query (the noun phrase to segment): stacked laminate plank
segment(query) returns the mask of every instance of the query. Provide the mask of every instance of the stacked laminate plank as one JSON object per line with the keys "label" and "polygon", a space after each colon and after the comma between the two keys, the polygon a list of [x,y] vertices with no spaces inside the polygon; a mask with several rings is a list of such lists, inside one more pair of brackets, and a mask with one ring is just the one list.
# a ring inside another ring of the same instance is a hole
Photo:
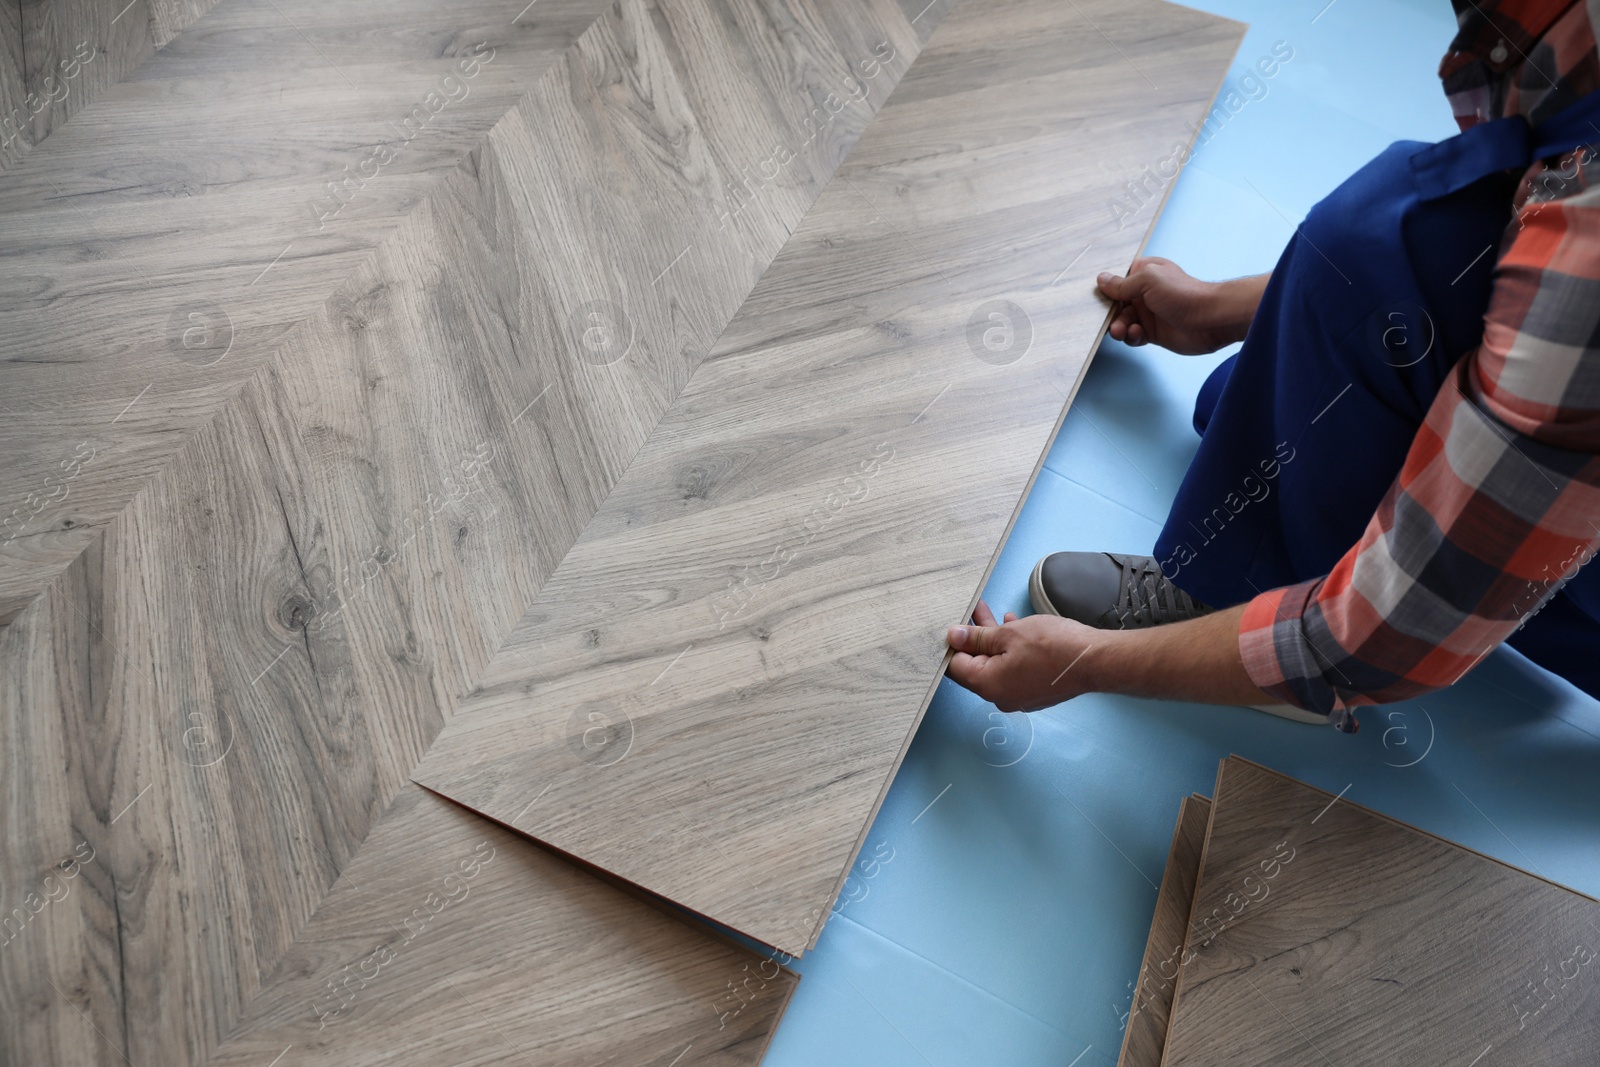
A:
{"label": "stacked laminate plank", "polygon": [[[1119,1063],[1124,1067],[1191,1067],[1280,1063],[1536,1064],[1560,1067],[1592,1064],[1600,1041],[1600,902],[1234,756],[1222,763],[1213,801],[1185,800],[1164,879]],[[1188,914],[1181,932],[1172,927],[1178,913]]]}
{"label": "stacked laminate plank", "polygon": [[1197,794],[1183,799],[1158,896],[1149,934],[1124,1031],[1124,1040],[1119,1067],[1159,1067],[1165,1044],[1173,999],[1184,956],[1187,929],[1211,807],[1211,800]]}

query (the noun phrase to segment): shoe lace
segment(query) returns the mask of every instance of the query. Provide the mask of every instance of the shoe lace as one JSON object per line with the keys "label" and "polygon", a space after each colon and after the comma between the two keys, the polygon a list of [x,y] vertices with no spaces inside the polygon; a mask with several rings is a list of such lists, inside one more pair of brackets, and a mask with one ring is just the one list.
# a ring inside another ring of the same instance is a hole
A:
{"label": "shoe lace", "polygon": [[1196,601],[1165,578],[1154,559],[1121,561],[1121,584],[1117,613],[1122,628],[1136,628],[1158,625],[1191,617],[1205,611]]}

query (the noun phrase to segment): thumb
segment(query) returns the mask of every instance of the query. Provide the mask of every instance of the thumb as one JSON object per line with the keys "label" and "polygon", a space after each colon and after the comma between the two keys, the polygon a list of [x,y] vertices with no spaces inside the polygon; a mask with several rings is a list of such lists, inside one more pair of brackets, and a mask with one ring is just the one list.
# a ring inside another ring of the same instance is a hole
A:
{"label": "thumb", "polygon": [[1106,272],[1100,274],[1097,279],[1099,287],[1104,294],[1115,301],[1127,302],[1143,295],[1150,285],[1150,272],[1135,271],[1127,276],[1119,276]]}
{"label": "thumb", "polygon": [[1003,627],[967,626],[951,626],[948,631],[947,640],[952,649],[974,655],[985,655],[996,654],[1002,651],[1003,635]]}

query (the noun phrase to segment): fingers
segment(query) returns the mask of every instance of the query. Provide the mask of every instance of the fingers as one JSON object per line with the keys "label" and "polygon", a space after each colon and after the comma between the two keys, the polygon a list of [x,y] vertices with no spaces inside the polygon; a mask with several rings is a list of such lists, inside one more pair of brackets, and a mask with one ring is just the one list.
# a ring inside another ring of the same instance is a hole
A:
{"label": "fingers", "polygon": [[947,642],[952,649],[972,655],[992,655],[1002,651],[1002,646],[1007,637],[1007,631],[1001,626],[951,626],[947,633]]}
{"label": "fingers", "polygon": [[990,627],[999,625],[987,603],[980,599],[973,613],[973,620],[978,626]]}
{"label": "fingers", "polygon": [[1115,340],[1136,346],[1144,343],[1147,337],[1139,320],[1141,309],[1140,305],[1130,303],[1119,306],[1108,329],[1109,335]]}
{"label": "fingers", "polygon": [[1127,276],[1118,276],[1106,271],[1098,275],[1097,282],[1100,289],[1105,295],[1118,302],[1128,302],[1143,296],[1155,278],[1155,272],[1139,270],[1137,263]]}
{"label": "fingers", "polygon": [[990,695],[987,691],[993,683],[993,676],[986,671],[986,667],[991,661],[991,657],[982,655],[974,656],[959,651],[953,656],[946,673],[949,678],[966,689],[986,699],[990,699]]}
{"label": "fingers", "polygon": [[1119,306],[1108,327],[1108,332],[1111,337],[1118,341],[1124,340],[1128,328],[1136,319],[1135,309],[1130,306]]}
{"label": "fingers", "polygon": [[1019,620],[1019,615],[1009,612],[1004,615],[1004,622],[1009,623],[1014,622]]}
{"label": "fingers", "polygon": [[977,682],[981,666],[974,657],[966,653],[958,652],[953,657],[947,669],[947,676],[965,688],[973,689]]}

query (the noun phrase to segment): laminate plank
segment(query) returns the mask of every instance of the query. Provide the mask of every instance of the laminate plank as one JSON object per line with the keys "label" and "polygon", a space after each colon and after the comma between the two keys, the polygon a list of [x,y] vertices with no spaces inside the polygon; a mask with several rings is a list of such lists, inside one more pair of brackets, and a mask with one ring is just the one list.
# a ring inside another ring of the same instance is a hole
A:
{"label": "laminate plank", "polygon": [[546,0],[520,20],[515,0],[476,0],[442,9],[421,0],[336,8],[303,0],[266,4],[224,0],[117,87],[85,108],[0,179],[0,384],[7,410],[0,435],[0,620],[5,625],[61,571],[186,441],[264,365],[290,328],[320,307],[586,30],[604,5],[598,0]]}
{"label": "laminate plank", "polygon": [[[213,7],[217,0],[39,0],[13,0],[18,12],[18,49],[26,59],[21,96],[0,114],[0,139],[15,138],[18,149],[37,145],[90,101],[128,77],[142,62]],[[0,163],[17,158],[0,153]]]}
{"label": "laminate plank", "polygon": [[26,96],[22,46],[20,0],[0,0],[0,171],[8,166],[26,147],[23,137],[22,119],[26,112],[25,100]]}
{"label": "laminate plank", "polygon": [[59,127],[87,101],[127,75],[155,49],[149,34],[148,0],[136,0],[123,12],[123,5],[89,0],[19,0],[20,24],[20,51],[24,61],[21,105],[0,115],[0,138],[16,137],[20,148],[36,145]]}
{"label": "laminate plank", "polygon": [[1129,167],[1168,156],[1208,105],[1240,37],[1239,25],[1157,2],[1058,5],[1038,0],[971,1],[946,19],[588,524],[416,770],[412,779],[503,822],[541,798],[518,826],[539,840],[768,944],[796,954],[811,946],[942,667],[944,626],[968,611],[1103,327],[1107,310],[1091,288],[1096,271],[1128,265],[1144,231],[1110,226],[1104,160]]}
{"label": "laminate plank", "polygon": [[[297,1033],[272,1007],[301,976],[292,962],[343,936],[318,918],[350,870],[365,893],[411,892],[415,870],[380,862],[387,845],[370,843],[415,764],[749,289],[915,53],[915,36],[895,4],[738,2],[722,5],[617,3],[578,32],[545,28],[526,40],[569,44],[550,58],[527,44],[541,74],[468,144],[464,118],[457,153],[417,150],[394,180],[407,188],[340,254],[314,257],[291,285],[259,300],[268,324],[221,362],[238,380],[125,414],[153,445],[122,469],[140,479],[68,553],[0,635],[0,736],[8,753],[0,818],[0,902],[22,899],[80,840],[93,854],[69,897],[39,913],[0,955],[0,1062],[203,1062],[251,1034]],[[251,51],[253,7],[226,0],[141,69],[183,59],[201,71],[180,99],[224,73],[233,47],[244,82],[269,85],[273,47]],[[37,169],[84,149],[107,101],[96,101],[6,177],[13,190],[75,182],[98,223],[163,210],[81,176]],[[204,242],[180,258],[177,237],[128,238],[121,281],[96,293],[94,327],[139,313],[133,279],[147,262],[202,276],[226,247]],[[880,44],[895,58],[878,64],[871,92],[815,139],[795,134],[833,85]],[[797,152],[766,200],[729,218],[735,167],[753,167],[787,136]],[[478,34],[399,22],[369,32],[395,55],[454,53]],[[622,352],[586,345],[585,304],[606,299],[625,307],[637,344]],[[556,935],[524,911],[500,906],[474,920],[485,942],[541,943]],[[614,1015],[655,1014],[677,1028],[682,985],[660,961],[648,972],[659,1000],[616,1004]],[[702,1010],[718,1021],[751,997],[759,958],[747,953]],[[721,1050],[712,1038],[681,1062],[754,1062],[775,1015],[753,1013],[750,1038]],[[257,194],[301,164],[314,171],[339,135],[327,125],[294,132],[317,151],[271,162]],[[580,1063],[640,1051],[627,1027],[610,1027],[571,1054]],[[519,975],[523,987],[556,990],[592,977],[560,969]],[[76,370],[112,389],[125,373],[99,352]],[[572,936],[611,939],[615,918],[602,910]],[[396,999],[432,995],[428,973],[392,986]],[[182,131],[197,119],[159,107],[150,122]],[[508,1004],[508,979],[483,975],[485,997]],[[490,1055],[463,1030],[461,1060]],[[58,342],[69,325],[55,308],[48,324]],[[39,388],[67,386],[40,371]]]}
{"label": "laminate plank", "polygon": [[[349,276],[586,29],[601,5],[594,0],[548,0],[512,23],[525,3],[481,0],[442,11],[420,0],[329,14],[311,2],[264,5],[225,0],[143,67],[113,98],[97,101],[0,183],[0,382],[10,411],[0,433],[0,624],[6,623],[269,357],[291,325],[309,315]],[[639,88],[671,127],[619,129],[599,187],[625,192],[631,153],[657,151],[684,167],[678,183],[696,188],[721,228],[742,232],[747,250],[732,254],[702,236],[694,214],[677,218],[674,229],[640,230],[654,259],[642,286],[691,248],[660,283],[669,294],[700,270],[724,271],[740,261],[753,280],[905,64],[880,65],[872,49],[897,45],[870,24],[877,16],[834,9],[828,17],[838,43],[807,53],[825,34],[814,16],[776,4],[755,17],[730,8],[732,24],[680,7],[672,20],[697,58],[686,67],[659,54],[643,76],[589,90],[618,95]],[[884,72],[756,197],[742,176],[770,158],[778,129],[800,150],[805,120],[864,61]],[[448,79],[460,94],[410,137],[417,108]],[[634,44],[635,6],[623,5],[610,55]],[[364,181],[375,147],[388,141],[394,157]],[[709,127],[685,127],[669,108],[687,106]],[[594,52],[598,71],[622,69],[603,52]],[[620,300],[614,282],[590,299]],[[653,210],[644,195],[628,211]],[[771,91],[727,92],[748,83]]]}
{"label": "laminate plank", "polygon": [[1211,808],[1210,799],[1192,795],[1183,800],[1158,894],[1149,934],[1135,988],[1118,1063],[1119,1067],[1160,1067],[1177,979],[1181,970],[1189,920]]}
{"label": "laminate plank", "polygon": [[[41,601],[54,615],[31,650],[0,647],[10,688],[0,718],[8,751],[30,755],[8,768],[6,902],[23,905],[64,857],[62,842],[83,842],[93,859],[62,901],[11,929],[0,957],[0,992],[8,1019],[2,1062],[202,1062],[238,1028],[265,1012],[291,1037],[305,1020],[271,1015],[296,981],[295,960],[329,951],[314,916],[339,892],[341,871],[366,892],[414,894],[416,867],[392,841],[428,833],[373,824],[447,713],[461,675],[474,669],[515,613],[490,597],[462,604],[472,584],[490,588],[521,523],[513,500],[484,472],[461,471],[447,433],[413,447],[440,447],[438,466],[417,472],[418,486],[388,485],[390,506],[409,502],[427,521],[382,564],[381,578],[342,584],[342,601],[318,594],[316,579],[336,581],[362,527],[349,520],[369,498],[353,494],[349,512],[316,509],[303,539],[292,526],[320,483],[315,451],[297,438],[274,382],[250,388],[195,439]],[[585,873],[518,888],[525,905],[498,903],[472,918],[482,937],[507,946],[569,936],[604,944],[636,933],[606,910],[577,925],[559,898],[590,899],[605,887]],[[485,996],[557,995],[595,978],[587,960],[546,953],[543,971],[489,967],[474,980]],[[671,1032],[701,1026],[715,997],[686,996],[677,977],[641,1000],[636,982],[618,986],[613,1013],[664,1016]],[[402,1028],[360,1045],[413,1062],[439,1062],[425,1053],[447,1040],[452,1062],[500,1056],[477,1032],[445,1027],[412,1050]],[[539,1028],[540,1040],[573,1044],[570,1062],[625,1062],[636,1033],[621,1027],[602,1039],[559,1019]],[[429,969],[394,981],[394,998],[431,996],[437,974]],[[36,604],[0,642],[37,635]],[[659,947],[705,938],[684,928],[683,934],[639,934]],[[349,1046],[331,1042],[324,1063],[356,1059]],[[753,1064],[760,1041],[731,1050]],[[654,984],[669,955],[638,975]],[[296,1040],[303,1058],[324,1045]],[[760,959],[743,952],[736,973]]]}
{"label": "laminate plank", "polygon": [[1592,1063],[1600,1037],[1600,902],[1237,757],[1221,765],[1164,1061],[1167,1067],[1223,1063],[1245,1065],[1292,1062],[1575,1065]]}
{"label": "laminate plank", "polygon": [[164,46],[180,33],[195,22],[215,5],[216,0],[150,0],[150,29],[152,44],[158,49]]}
{"label": "laminate plank", "polygon": [[534,1063],[554,1067],[687,1063],[737,1066],[757,1064],[799,979],[794,973],[690,927],[496,825],[412,786],[401,791],[375,828],[362,855],[345,870],[247,1014],[209,1061],[214,1066],[262,1067],[281,1055],[280,1067],[328,1065]]}
{"label": "laminate plank", "polygon": [[[16,35],[7,37],[5,48],[15,53],[15,91],[0,96],[0,168],[16,158],[16,149],[37,144],[97,96],[132,76],[137,67],[207,13],[218,0],[132,0],[128,3],[93,0],[6,0],[4,15]],[[349,17],[352,9],[345,5],[339,12]],[[5,62],[8,80],[12,68]],[[27,55],[26,72],[21,61]]]}

